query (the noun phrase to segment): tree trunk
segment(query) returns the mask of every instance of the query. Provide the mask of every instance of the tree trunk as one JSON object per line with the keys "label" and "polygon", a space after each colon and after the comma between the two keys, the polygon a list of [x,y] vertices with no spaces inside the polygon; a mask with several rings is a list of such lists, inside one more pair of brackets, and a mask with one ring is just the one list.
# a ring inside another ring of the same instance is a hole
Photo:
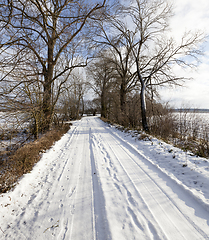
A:
{"label": "tree trunk", "polygon": [[144,131],[149,132],[149,128],[147,122],[146,111],[146,107],[145,92],[145,85],[143,84],[141,88],[140,98],[141,102],[141,110],[142,122],[142,126]]}
{"label": "tree trunk", "polygon": [[149,129],[147,121],[146,110],[146,102],[145,98],[146,86],[144,80],[143,80],[140,72],[139,61],[137,56],[136,61],[137,73],[139,81],[140,81],[141,85],[140,99],[141,103],[141,112],[142,122],[142,126],[144,131],[149,132]]}
{"label": "tree trunk", "polygon": [[43,102],[43,112],[44,116],[43,129],[44,131],[48,131],[50,129],[52,122],[52,116],[53,112],[52,105],[52,89],[53,75],[54,69],[53,56],[53,52],[54,44],[53,40],[50,40],[48,43],[48,69],[45,70],[44,77],[44,83]]}
{"label": "tree trunk", "polygon": [[105,98],[105,96],[103,92],[101,95],[101,117],[102,117],[106,118],[107,116],[107,108]]}
{"label": "tree trunk", "polygon": [[42,130],[47,131],[50,129],[52,118],[52,105],[51,101],[52,95],[52,89],[51,82],[53,74],[53,68],[51,67],[49,67],[47,72],[45,76],[44,90],[43,95],[43,110],[44,118]]}
{"label": "tree trunk", "polygon": [[81,99],[82,101],[82,109],[81,116],[83,116],[85,108],[84,110],[84,100],[83,95]]}
{"label": "tree trunk", "polygon": [[119,120],[120,124],[121,124],[126,127],[128,126],[129,122],[127,114],[126,96],[126,86],[124,82],[124,80],[121,84],[120,93],[120,103],[121,115],[120,122]]}
{"label": "tree trunk", "polygon": [[80,95],[77,101],[76,114],[76,119],[79,119],[80,116],[79,112],[80,114]]}
{"label": "tree trunk", "polygon": [[120,92],[120,101],[121,111],[123,115],[126,115],[126,91],[124,82],[121,83]]}
{"label": "tree trunk", "polygon": [[51,102],[51,85],[52,84],[48,83],[44,85],[43,100],[43,111],[44,117],[42,129],[45,131],[48,131],[50,129],[52,118],[52,111],[51,107],[52,109]]}

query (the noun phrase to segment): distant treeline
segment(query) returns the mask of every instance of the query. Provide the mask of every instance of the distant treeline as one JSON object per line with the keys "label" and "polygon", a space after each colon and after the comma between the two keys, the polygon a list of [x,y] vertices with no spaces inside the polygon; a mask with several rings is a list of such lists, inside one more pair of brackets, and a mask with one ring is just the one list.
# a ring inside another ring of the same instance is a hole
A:
{"label": "distant treeline", "polygon": [[188,112],[203,113],[209,113],[209,109],[196,109],[192,108],[186,109],[188,108],[182,109],[183,108],[179,109],[172,109],[173,112]]}

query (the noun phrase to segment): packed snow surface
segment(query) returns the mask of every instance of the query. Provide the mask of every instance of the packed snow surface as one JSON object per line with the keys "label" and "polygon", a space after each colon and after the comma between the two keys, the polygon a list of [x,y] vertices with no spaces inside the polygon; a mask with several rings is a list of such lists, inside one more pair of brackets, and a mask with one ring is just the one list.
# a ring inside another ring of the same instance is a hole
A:
{"label": "packed snow surface", "polygon": [[75,121],[68,133],[49,150],[45,153],[30,173],[23,176],[14,190],[0,196],[0,239],[25,239],[44,240],[48,239],[87,240],[102,240],[111,239],[115,240],[172,239],[178,240],[185,239],[191,240],[204,239],[209,239],[209,173],[209,164],[206,159],[198,158],[173,147],[156,139],[152,139],[145,141],[139,140],[136,132],[121,132],[114,127],[104,123],[98,117],[86,117],[79,121]]}

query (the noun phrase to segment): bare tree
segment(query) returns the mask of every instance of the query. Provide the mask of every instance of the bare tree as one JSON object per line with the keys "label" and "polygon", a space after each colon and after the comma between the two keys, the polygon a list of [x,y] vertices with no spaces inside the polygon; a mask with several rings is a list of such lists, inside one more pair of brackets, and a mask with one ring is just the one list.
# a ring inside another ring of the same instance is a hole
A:
{"label": "bare tree", "polygon": [[[12,9],[10,0],[2,0],[0,4],[0,83],[4,81],[4,80],[15,68],[19,59],[19,51],[17,51],[17,53],[14,57],[11,53],[11,45],[14,44],[15,40],[14,36],[16,32],[17,31],[11,32],[9,29],[9,25],[11,21]],[[0,95],[2,96],[3,94],[0,90]]]}
{"label": "bare tree", "polygon": [[[86,66],[86,60],[83,60],[81,52],[83,39],[82,32],[91,17],[105,6],[106,0],[94,4],[83,0],[74,1],[68,0],[63,0],[57,1],[51,0],[47,1],[43,0],[17,0],[9,1],[7,7],[11,9],[11,13],[8,20],[5,23],[3,18],[2,20],[3,24],[7,24],[6,33],[6,38],[12,37],[6,46],[12,46],[13,52],[14,53],[19,51],[25,64],[25,74],[32,84],[34,76],[34,72],[29,71],[31,66],[37,65],[35,75],[39,77],[39,81],[42,86],[42,108],[45,121],[42,126],[43,130],[48,130],[53,120],[54,104],[52,103],[53,89],[53,84],[62,76],[67,75],[73,69],[79,67]],[[25,83],[19,79],[15,84],[11,77],[6,79],[10,84],[11,88],[7,90],[9,94],[18,86]],[[58,91],[60,90],[65,81],[63,79],[58,87]],[[72,57],[66,57],[66,52]]]}
{"label": "bare tree", "polygon": [[107,117],[107,99],[110,92],[113,87],[114,89],[115,83],[115,78],[116,76],[115,69],[112,63],[111,53],[106,52],[108,51],[104,51],[98,55],[89,65],[87,68],[87,72],[90,86],[94,91],[100,98],[101,104],[101,116],[105,118]]}
{"label": "bare tree", "polygon": [[172,6],[163,0],[134,0],[128,8],[123,7],[123,18],[111,18],[114,26],[120,34],[120,42],[126,42],[129,50],[133,58],[135,67],[134,67],[137,78],[137,83],[139,83],[140,91],[141,107],[142,123],[144,131],[149,131],[146,114],[146,92],[156,90],[156,86],[159,86],[167,84],[179,84],[179,81],[186,79],[183,77],[178,77],[173,70],[174,65],[178,64],[183,67],[194,67],[194,60],[198,60],[197,56],[201,53],[198,47],[204,38],[203,33],[194,32],[196,33],[188,32],[183,35],[178,44],[172,37],[168,37],[169,35],[168,27],[169,19],[172,15]]}
{"label": "bare tree", "polygon": [[59,99],[56,106],[59,110],[57,111],[60,113],[60,117],[62,121],[67,120],[78,119],[83,115],[84,109],[84,95],[86,91],[86,83],[84,73],[83,71],[78,71],[81,69],[77,69],[77,71],[72,72],[69,77],[68,81],[63,84],[62,91],[61,91]]}
{"label": "bare tree", "polygon": [[133,66],[134,62],[132,55],[131,47],[128,41],[118,29],[120,26],[123,30],[124,24],[116,19],[121,16],[122,12],[118,12],[119,16],[117,15],[111,15],[106,16],[106,21],[98,22],[99,28],[100,30],[96,37],[95,41],[99,46],[104,48],[111,53],[111,59],[108,60],[114,68],[117,73],[118,77],[117,78],[120,91],[119,95],[120,97],[120,109],[125,118],[127,111],[126,106],[127,94],[133,90],[136,85],[136,74],[133,70]]}

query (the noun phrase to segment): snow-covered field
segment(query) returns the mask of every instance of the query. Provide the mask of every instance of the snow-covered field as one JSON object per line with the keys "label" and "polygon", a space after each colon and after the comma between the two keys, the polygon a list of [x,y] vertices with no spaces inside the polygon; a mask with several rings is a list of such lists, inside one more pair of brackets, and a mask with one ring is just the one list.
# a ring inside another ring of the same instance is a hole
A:
{"label": "snow-covered field", "polygon": [[139,134],[132,132],[122,133],[114,127],[106,124],[96,117],[86,117],[79,121],[75,121],[69,132],[49,150],[44,154],[31,173],[24,176],[14,190],[8,193],[0,195],[0,239],[35,239],[42,240],[48,239],[87,240],[95,239],[102,240],[111,239],[115,240],[150,239],[173,239],[177,240],[186,239],[190,240],[209,239],[209,160],[189,155],[182,151],[156,139],[141,141],[137,140]]}
{"label": "snow-covered field", "polygon": [[179,124],[179,130],[181,134],[188,136],[189,134],[193,135],[195,133],[197,138],[198,137],[201,138],[205,138],[205,135],[206,131],[209,135],[209,113],[182,112],[175,112],[173,113],[176,118],[177,123]]}
{"label": "snow-covered field", "polygon": [[187,117],[187,119],[192,119],[196,118],[203,122],[203,123],[208,124],[209,124],[209,113],[192,112],[184,112],[178,113],[180,112],[174,112],[173,114],[179,117],[180,115],[184,116],[185,114]]}
{"label": "snow-covered field", "polygon": [[[25,113],[17,112],[0,112],[0,128],[4,128],[8,129],[9,128],[13,128],[17,126],[17,127],[22,128],[27,127],[28,125],[27,121],[26,121],[28,117]],[[24,124],[22,123],[25,122]]]}
{"label": "snow-covered field", "polygon": [[189,122],[195,121],[201,125],[209,125],[209,113],[196,113],[186,112],[178,113],[180,112],[177,112],[173,113],[177,118],[180,122],[181,117],[183,122],[185,119]]}
{"label": "snow-covered field", "polygon": [[0,151],[4,151],[8,148],[12,148],[11,149],[15,148],[23,143],[27,140],[29,136],[28,131],[27,131],[29,126],[28,117],[27,115],[20,112],[0,112]]}

